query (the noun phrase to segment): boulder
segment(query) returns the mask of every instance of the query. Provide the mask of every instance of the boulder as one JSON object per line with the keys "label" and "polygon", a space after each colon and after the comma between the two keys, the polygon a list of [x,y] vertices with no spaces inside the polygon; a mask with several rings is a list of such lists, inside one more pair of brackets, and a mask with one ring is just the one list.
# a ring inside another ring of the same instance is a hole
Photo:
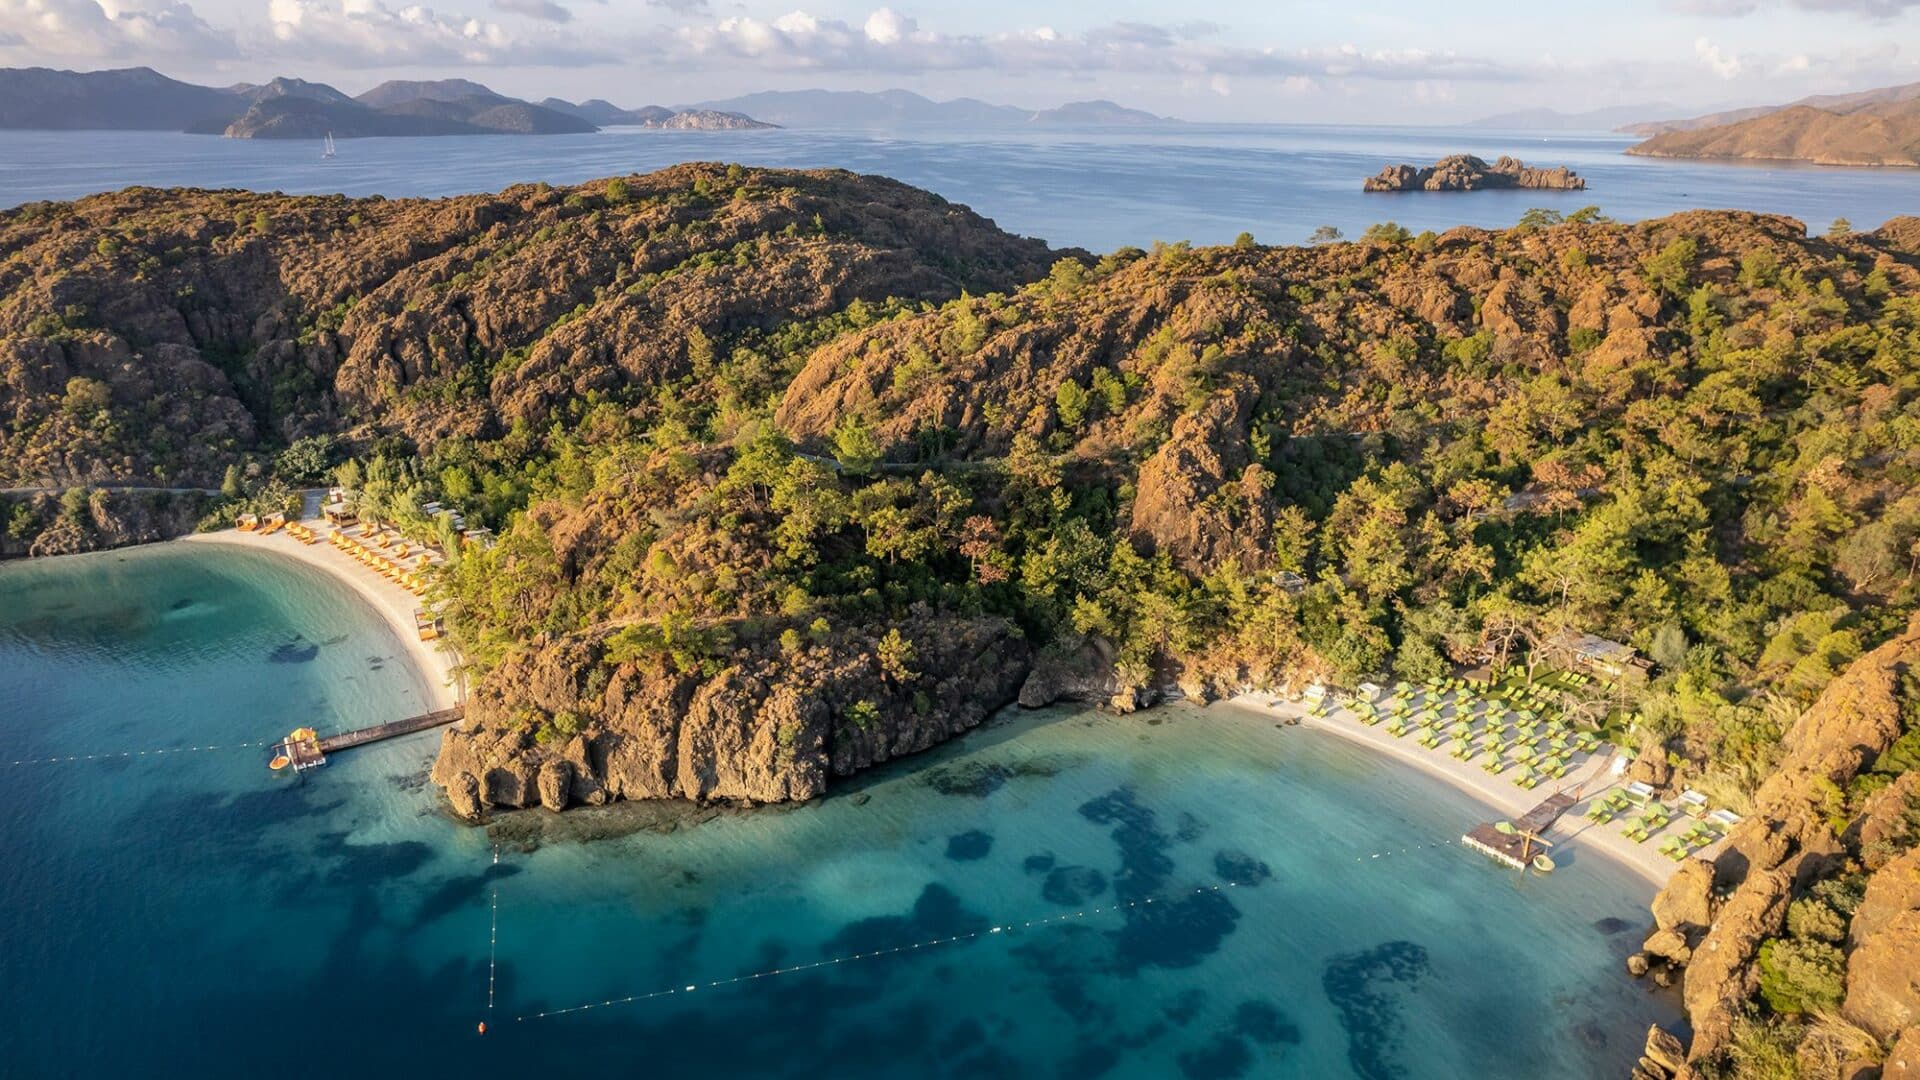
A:
{"label": "boulder", "polygon": [[1920,1026],[1909,1026],[1894,1039],[1883,1065],[1882,1080],[1920,1080]]}
{"label": "boulder", "polygon": [[[1914,848],[1886,864],[1869,878],[1865,894],[1852,919],[1849,934],[1850,940],[1856,947],[1891,924],[1900,914],[1920,908],[1920,848]],[[1920,957],[1915,957],[1916,966],[1920,966]]]}
{"label": "boulder", "polygon": [[1685,1047],[1678,1038],[1656,1024],[1649,1027],[1643,1050],[1643,1059],[1658,1067],[1667,1076],[1677,1075],[1687,1068],[1687,1063]]}
{"label": "boulder", "polygon": [[1870,797],[1863,811],[1858,836],[1863,861],[1869,869],[1877,870],[1897,847],[1913,843],[1920,838],[1912,835],[1912,828],[1907,819],[1907,808],[1920,800],[1920,771],[1909,771]]}
{"label": "boulder", "polygon": [[1858,941],[1848,957],[1846,995],[1841,1008],[1843,1017],[1884,1041],[1892,1039],[1903,1030],[1920,1023],[1920,910],[1908,910],[1895,917],[1883,928]]}
{"label": "boulder", "polygon": [[1653,957],[1661,958],[1672,964],[1685,965],[1691,957],[1691,950],[1687,943],[1687,939],[1679,930],[1669,929],[1660,929],[1649,936],[1644,945],[1644,952]]}
{"label": "boulder", "polygon": [[1642,748],[1630,766],[1627,774],[1629,779],[1645,783],[1657,789],[1663,789],[1671,782],[1672,768],[1667,758],[1666,748],[1657,744],[1650,744]]}
{"label": "boulder", "polygon": [[471,772],[460,772],[449,780],[445,786],[452,811],[457,817],[470,822],[478,822],[484,817],[484,804],[480,798],[480,781]]}
{"label": "boulder", "polygon": [[567,808],[575,766],[565,759],[550,759],[541,765],[538,772],[538,791],[540,804],[550,811],[558,812]]}
{"label": "boulder", "polygon": [[1652,911],[1656,926],[1661,930],[1676,930],[1686,934],[1704,930],[1712,921],[1711,901],[1714,878],[1714,865],[1699,859],[1688,859],[1674,874],[1653,900]]}
{"label": "boulder", "polygon": [[1059,642],[1040,652],[1018,693],[1018,702],[1022,707],[1037,708],[1063,701],[1100,704],[1113,697],[1120,690],[1115,670],[1115,650],[1111,644],[1098,635],[1089,635],[1076,640]]}

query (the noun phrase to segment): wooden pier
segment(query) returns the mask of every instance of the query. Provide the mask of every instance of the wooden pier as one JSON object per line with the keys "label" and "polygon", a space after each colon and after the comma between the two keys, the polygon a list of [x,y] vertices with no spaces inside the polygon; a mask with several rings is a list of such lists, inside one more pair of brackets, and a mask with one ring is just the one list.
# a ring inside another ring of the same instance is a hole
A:
{"label": "wooden pier", "polygon": [[463,718],[463,708],[456,706],[381,724],[322,737],[309,728],[298,729],[272,750],[275,756],[285,756],[295,773],[326,764],[328,754],[455,723]]}
{"label": "wooden pier", "polygon": [[1549,843],[1541,839],[1557,820],[1579,800],[1578,789],[1558,792],[1510,823],[1510,831],[1499,829],[1499,823],[1481,823],[1461,837],[1462,844],[1514,869],[1527,869],[1534,856],[1544,853]]}

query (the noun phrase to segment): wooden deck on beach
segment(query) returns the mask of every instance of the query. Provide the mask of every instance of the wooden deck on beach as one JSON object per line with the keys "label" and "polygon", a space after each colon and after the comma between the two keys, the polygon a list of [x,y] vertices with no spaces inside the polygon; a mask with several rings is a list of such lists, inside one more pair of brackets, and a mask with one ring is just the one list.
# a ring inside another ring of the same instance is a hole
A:
{"label": "wooden deck on beach", "polygon": [[1479,824],[1462,836],[1462,844],[1514,869],[1525,869],[1531,857],[1547,850],[1538,840],[1555,822],[1578,802],[1580,795],[1575,791],[1560,791],[1511,822],[1514,830],[1510,833],[1499,830],[1493,822]]}

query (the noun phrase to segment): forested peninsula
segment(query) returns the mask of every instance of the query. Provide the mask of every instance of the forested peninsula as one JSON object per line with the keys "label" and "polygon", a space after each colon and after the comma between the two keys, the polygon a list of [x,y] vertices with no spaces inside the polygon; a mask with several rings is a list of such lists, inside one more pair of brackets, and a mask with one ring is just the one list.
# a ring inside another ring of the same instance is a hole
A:
{"label": "forested peninsula", "polygon": [[[1299,247],[1154,245],[1095,256],[1009,235],[967,209],[883,178],[701,164],[586,184],[426,201],[139,189],[0,213],[0,552],[53,553],[151,539],[332,481],[356,490],[361,512],[426,537],[449,534],[436,502],[496,531],[497,545],[456,548],[435,595],[475,680],[465,727],[447,733],[434,773],[461,813],[666,796],[754,803],[812,798],[852,771],[933,745],[1009,704],[1077,700],[1129,711],[1175,692],[1202,699],[1251,687],[1426,678],[1483,659],[1517,662],[1569,629],[1628,642],[1653,663],[1652,683],[1592,715],[1638,714],[1627,746],[1664,787],[1691,786],[1763,823],[1661,916],[1658,962],[1687,967],[1700,1070],[1824,1054],[1883,1058],[1900,1037],[1900,1001],[1833,1028],[1866,938],[1920,919],[1885,875],[1920,838],[1912,619],[1920,586],[1920,218],[1819,238],[1784,217],[1703,211],[1634,224],[1536,211],[1519,228],[1418,234],[1381,224],[1355,242]],[[1703,936],[1736,916],[1713,965],[1696,979]],[[128,503],[166,507],[130,522]]]}

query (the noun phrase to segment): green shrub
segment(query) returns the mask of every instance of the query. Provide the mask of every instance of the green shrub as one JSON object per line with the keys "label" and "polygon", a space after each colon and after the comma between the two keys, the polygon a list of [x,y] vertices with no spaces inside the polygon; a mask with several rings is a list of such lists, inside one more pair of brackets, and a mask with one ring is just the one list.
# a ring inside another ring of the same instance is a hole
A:
{"label": "green shrub", "polygon": [[1832,907],[1817,898],[1804,898],[1791,902],[1788,911],[1787,924],[1789,932],[1793,937],[1836,944],[1844,939],[1847,928],[1846,919]]}
{"label": "green shrub", "polygon": [[1762,997],[1773,1011],[1785,1014],[1801,1014],[1837,1008],[1844,995],[1845,957],[1837,947],[1823,942],[1791,938],[1767,940],[1759,951],[1760,987]]}
{"label": "green shrub", "polygon": [[879,721],[879,710],[877,705],[869,700],[863,700],[850,705],[845,712],[845,718],[856,728],[863,731],[870,730]]}

